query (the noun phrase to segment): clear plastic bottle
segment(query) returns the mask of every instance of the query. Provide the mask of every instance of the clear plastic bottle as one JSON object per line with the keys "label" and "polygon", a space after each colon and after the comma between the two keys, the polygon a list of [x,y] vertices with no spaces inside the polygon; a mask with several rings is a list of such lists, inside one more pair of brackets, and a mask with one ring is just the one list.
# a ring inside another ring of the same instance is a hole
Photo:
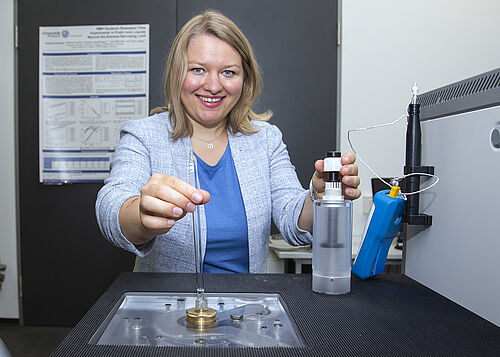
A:
{"label": "clear plastic bottle", "polygon": [[[327,181],[323,198],[314,202],[313,245],[313,272],[312,291],[329,294],[344,294],[350,292],[351,269],[352,259],[352,203],[342,197],[340,177],[338,173],[340,169],[340,153],[329,152],[325,161],[325,171],[331,169],[332,174]],[[326,163],[330,157],[338,159],[338,163]]]}

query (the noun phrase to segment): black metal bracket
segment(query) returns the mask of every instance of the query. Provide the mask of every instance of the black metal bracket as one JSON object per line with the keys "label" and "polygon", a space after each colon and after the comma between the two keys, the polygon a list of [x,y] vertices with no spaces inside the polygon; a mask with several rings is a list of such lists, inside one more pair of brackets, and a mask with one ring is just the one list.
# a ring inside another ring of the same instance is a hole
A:
{"label": "black metal bracket", "polygon": [[[422,214],[418,214],[408,214],[404,216],[404,222],[410,225],[418,225],[428,227],[432,225],[432,215]],[[434,166],[413,166],[409,167],[404,165],[404,173],[405,175],[413,173],[420,173],[434,175]],[[428,178],[429,177],[421,176],[424,178]]]}
{"label": "black metal bracket", "polygon": [[404,174],[406,175],[412,173],[420,173],[433,175],[434,173],[434,166],[415,166],[407,167],[409,166],[404,166]]}
{"label": "black metal bracket", "polygon": [[431,226],[432,224],[432,215],[420,214],[418,215],[409,215],[405,216],[405,222],[409,225],[421,225],[427,227]]}

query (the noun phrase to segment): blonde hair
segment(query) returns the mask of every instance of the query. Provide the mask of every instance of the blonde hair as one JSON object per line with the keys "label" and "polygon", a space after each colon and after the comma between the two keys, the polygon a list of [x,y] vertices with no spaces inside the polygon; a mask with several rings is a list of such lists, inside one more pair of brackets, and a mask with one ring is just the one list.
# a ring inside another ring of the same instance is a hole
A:
{"label": "blonde hair", "polygon": [[238,101],[228,114],[229,129],[234,133],[240,132],[247,135],[257,131],[250,123],[251,119],[263,121],[269,120],[272,115],[272,111],[267,111],[261,114],[257,114],[252,110],[252,106],[262,90],[262,80],[259,67],[251,46],[248,40],[234,22],[217,11],[209,10],[194,17],[185,24],[178,33],[173,43],[169,54],[164,77],[164,92],[167,106],[154,108],[150,114],[167,111],[173,127],[171,134],[174,140],[192,134],[192,126],[187,118],[187,114],[181,102],[181,92],[188,68],[187,59],[187,48],[190,40],[194,37],[200,35],[212,35],[224,41],[236,50],[241,55],[244,74],[242,93]]}

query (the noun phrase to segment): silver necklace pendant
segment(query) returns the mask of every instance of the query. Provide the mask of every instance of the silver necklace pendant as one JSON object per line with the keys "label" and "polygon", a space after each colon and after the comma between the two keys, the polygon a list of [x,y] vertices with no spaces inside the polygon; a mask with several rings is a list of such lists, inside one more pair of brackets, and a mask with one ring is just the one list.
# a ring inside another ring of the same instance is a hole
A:
{"label": "silver necklace pendant", "polygon": [[207,146],[207,148],[211,150],[211,148],[212,150],[214,146],[213,143],[208,143]]}

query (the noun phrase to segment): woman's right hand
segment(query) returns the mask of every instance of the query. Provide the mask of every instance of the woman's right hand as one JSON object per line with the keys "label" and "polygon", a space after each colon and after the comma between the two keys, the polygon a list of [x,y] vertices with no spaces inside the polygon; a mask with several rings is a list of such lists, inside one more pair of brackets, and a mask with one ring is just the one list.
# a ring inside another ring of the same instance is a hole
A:
{"label": "woman's right hand", "polygon": [[175,177],[161,174],[154,174],[141,190],[141,196],[131,198],[124,203],[120,211],[120,224],[123,233],[128,240],[137,245],[145,243],[157,235],[166,233],[172,228],[176,221],[184,217],[187,212],[191,212],[195,210],[196,205],[208,203],[210,195],[206,190],[197,189],[189,184]]}

